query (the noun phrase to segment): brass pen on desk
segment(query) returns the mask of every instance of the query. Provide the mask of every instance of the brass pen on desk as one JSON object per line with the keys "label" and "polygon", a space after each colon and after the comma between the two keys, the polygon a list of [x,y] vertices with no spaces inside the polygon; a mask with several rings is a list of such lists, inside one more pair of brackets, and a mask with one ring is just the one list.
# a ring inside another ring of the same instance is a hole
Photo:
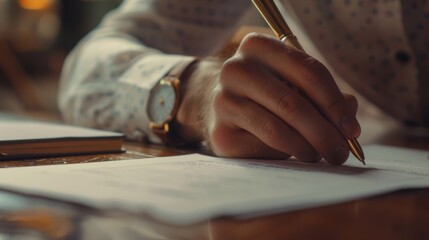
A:
{"label": "brass pen on desk", "polygon": [[[296,37],[292,32],[288,26],[286,22],[274,1],[275,0],[251,0],[276,35],[282,42],[289,44],[303,51],[304,50],[298,41]],[[363,151],[359,143],[355,137],[351,139],[347,139],[347,142],[349,149],[356,158],[365,165],[365,159]]]}

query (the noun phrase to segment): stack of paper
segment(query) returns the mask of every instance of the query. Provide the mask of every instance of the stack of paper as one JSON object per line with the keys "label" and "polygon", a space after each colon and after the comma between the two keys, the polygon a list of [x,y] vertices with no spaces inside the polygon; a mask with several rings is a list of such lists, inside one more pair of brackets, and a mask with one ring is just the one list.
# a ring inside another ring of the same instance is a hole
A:
{"label": "stack of paper", "polygon": [[72,155],[96,153],[105,153],[122,152],[123,135],[118,133],[64,125],[60,124],[15,118],[0,115],[0,160],[8,159],[25,158],[67,155]]}

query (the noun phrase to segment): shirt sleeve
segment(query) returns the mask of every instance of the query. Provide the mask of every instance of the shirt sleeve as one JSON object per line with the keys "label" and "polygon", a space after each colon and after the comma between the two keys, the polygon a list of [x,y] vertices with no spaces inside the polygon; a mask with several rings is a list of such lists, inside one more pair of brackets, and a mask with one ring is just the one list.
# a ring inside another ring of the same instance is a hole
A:
{"label": "shirt sleeve", "polygon": [[151,90],[161,78],[169,72],[179,62],[192,60],[192,56],[207,56],[217,51],[227,40],[236,27],[247,8],[249,1],[241,0],[226,5],[224,0],[211,1],[211,5],[205,1],[183,0],[130,0],[124,2],[120,7],[105,17],[100,26],[83,39],[67,58],[62,72],[59,95],[59,107],[65,121],[72,124],[123,132],[128,138],[138,140],[147,140],[157,142],[158,138],[149,130],[149,121],[146,111],[147,100]]}
{"label": "shirt sleeve", "polygon": [[[425,39],[423,34],[412,41],[407,33],[409,26],[417,26],[418,22],[425,23],[422,18],[407,24],[411,19],[424,15],[418,12],[425,10],[422,3],[419,9],[409,10],[413,2],[387,1],[340,1],[324,2],[317,0],[306,1],[294,0],[284,1],[288,14],[285,15],[293,31],[309,54],[316,57],[324,63],[335,76],[347,83],[360,94],[384,112],[407,125],[418,125],[422,124],[419,93],[422,86],[418,79],[419,71],[419,59],[415,57],[420,51],[413,50],[413,46],[424,45]],[[414,14],[404,14],[408,11]]]}

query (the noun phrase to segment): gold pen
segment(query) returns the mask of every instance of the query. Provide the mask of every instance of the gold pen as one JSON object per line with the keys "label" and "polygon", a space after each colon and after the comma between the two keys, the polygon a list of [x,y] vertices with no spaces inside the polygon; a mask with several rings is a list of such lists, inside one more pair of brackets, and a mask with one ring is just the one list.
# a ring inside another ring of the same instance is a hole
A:
{"label": "gold pen", "polygon": [[[279,39],[286,44],[292,45],[298,49],[304,51],[304,50],[298,41],[297,37],[293,34],[279,10],[277,6],[273,0],[251,0],[265,20],[271,28],[277,37]],[[355,137],[351,139],[347,139],[347,142],[349,149],[356,158],[365,165],[365,159],[363,151],[359,143]]]}

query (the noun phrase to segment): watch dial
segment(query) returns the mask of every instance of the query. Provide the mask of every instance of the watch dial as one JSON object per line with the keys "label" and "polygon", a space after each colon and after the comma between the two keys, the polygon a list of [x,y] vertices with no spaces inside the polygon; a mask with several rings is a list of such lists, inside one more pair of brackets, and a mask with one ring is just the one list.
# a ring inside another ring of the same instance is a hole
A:
{"label": "watch dial", "polygon": [[176,94],[174,89],[171,85],[167,84],[159,84],[152,90],[150,98],[148,104],[148,115],[152,122],[159,124],[163,123],[169,118],[172,113],[176,99]]}

